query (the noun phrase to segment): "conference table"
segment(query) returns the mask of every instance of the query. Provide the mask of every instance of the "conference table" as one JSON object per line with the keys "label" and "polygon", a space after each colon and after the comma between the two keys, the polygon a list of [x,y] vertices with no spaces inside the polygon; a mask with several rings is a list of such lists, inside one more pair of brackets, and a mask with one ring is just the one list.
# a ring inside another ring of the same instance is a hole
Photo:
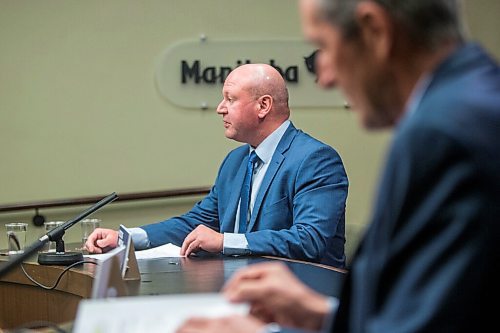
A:
{"label": "conference table", "polygon": [[[240,256],[236,257],[204,253],[189,257],[175,257],[138,260],[141,281],[126,281],[129,296],[135,296],[218,292],[235,271],[252,264],[263,262],[280,262],[288,266],[297,277],[313,289],[325,295],[338,296],[345,275],[345,271],[324,265],[275,257]],[[31,325],[31,323],[43,321],[58,325],[72,323],[76,316],[79,301],[91,296],[96,264],[85,263],[69,270],[62,277],[56,288],[48,291],[30,281],[19,266],[1,278],[0,283],[0,328],[11,329]],[[47,286],[53,286],[65,266],[38,265],[36,255],[22,264],[26,272],[37,281]],[[0,262],[8,260],[8,256],[1,255]],[[95,262],[95,258],[84,260]],[[71,248],[72,244],[68,244],[66,249]]]}

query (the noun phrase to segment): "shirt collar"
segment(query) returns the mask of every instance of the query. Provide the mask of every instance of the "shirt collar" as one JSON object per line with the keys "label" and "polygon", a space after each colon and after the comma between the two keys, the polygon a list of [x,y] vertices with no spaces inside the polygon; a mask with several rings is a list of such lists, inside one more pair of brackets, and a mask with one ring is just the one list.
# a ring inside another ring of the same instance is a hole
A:
{"label": "shirt collar", "polygon": [[274,131],[259,144],[255,149],[250,146],[250,154],[254,150],[261,161],[265,164],[269,163],[280,141],[290,124],[290,120],[287,120],[283,123]]}
{"label": "shirt collar", "polygon": [[431,73],[427,73],[429,74],[424,74],[419,80],[411,96],[408,105],[407,103],[407,108],[406,112],[410,113],[410,114],[414,112],[418,107],[426,91],[429,86],[433,76]]}

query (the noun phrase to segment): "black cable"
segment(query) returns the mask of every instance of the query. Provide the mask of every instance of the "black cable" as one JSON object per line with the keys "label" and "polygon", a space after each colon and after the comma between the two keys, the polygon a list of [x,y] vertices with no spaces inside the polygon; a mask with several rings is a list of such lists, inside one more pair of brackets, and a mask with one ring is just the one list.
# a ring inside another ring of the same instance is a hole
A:
{"label": "black cable", "polygon": [[20,265],[23,272],[28,279],[36,285],[42,288],[47,290],[51,290],[55,289],[64,274],[70,269],[78,265],[86,263],[91,264],[97,265],[97,263],[98,262],[82,260],[84,261],[79,261],[72,264],[66,267],[61,273],[52,287],[49,287],[42,284],[32,278],[26,271],[23,266],[23,264]]}

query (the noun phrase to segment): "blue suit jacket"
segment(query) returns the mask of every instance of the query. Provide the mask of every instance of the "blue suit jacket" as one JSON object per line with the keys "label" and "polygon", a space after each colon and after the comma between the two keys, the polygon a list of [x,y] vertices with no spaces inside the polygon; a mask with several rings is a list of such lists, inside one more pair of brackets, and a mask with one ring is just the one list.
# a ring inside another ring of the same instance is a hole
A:
{"label": "blue suit jacket", "polygon": [[[345,240],[345,205],[347,196],[348,180],[340,157],[335,150],[297,129],[291,123],[278,145],[265,175],[255,201],[246,236],[251,254],[262,255],[271,255],[319,262],[343,268],[345,264],[344,246]],[[209,194],[186,214],[155,224],[143,226],[153,247],[168,243],[181,245],[185,237],[199,224],[204,224],[215,230],[222,232],[234,232],[234,223],[249,152],[249,145],[244,145],[230,152],[221,165],[216,181]]]}
{"label": "blue suit jacket", "polygon": [[372,222],[354,258],[340,301],[334,332],[366,333],[375,332],[489,332],[485,327],[498,327],[497,305],[499,297],[500,267],[500,71],[497,64],[474,44],[464,46],[438,67],[416,111],[403,120],[396,131],[385,171],[379,191]]}

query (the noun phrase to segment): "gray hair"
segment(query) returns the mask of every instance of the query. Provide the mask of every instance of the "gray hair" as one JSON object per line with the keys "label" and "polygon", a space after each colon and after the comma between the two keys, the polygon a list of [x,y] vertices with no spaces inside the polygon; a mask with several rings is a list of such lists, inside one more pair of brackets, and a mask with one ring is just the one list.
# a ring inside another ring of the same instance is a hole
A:
{"label": "gray hair", "polygon": [[[462,0],[370,0],[382,6],[399,24],[405,28],[411,40],[420,45],[429,49],[434,49],[442,43],[446,41],[464,41],[465,29],[461,16]],[[359,32],[354,13],[359,2],[367,0],[317,0],[320,18],[325,20],[341,29],[345,38],[355,38]]]}

